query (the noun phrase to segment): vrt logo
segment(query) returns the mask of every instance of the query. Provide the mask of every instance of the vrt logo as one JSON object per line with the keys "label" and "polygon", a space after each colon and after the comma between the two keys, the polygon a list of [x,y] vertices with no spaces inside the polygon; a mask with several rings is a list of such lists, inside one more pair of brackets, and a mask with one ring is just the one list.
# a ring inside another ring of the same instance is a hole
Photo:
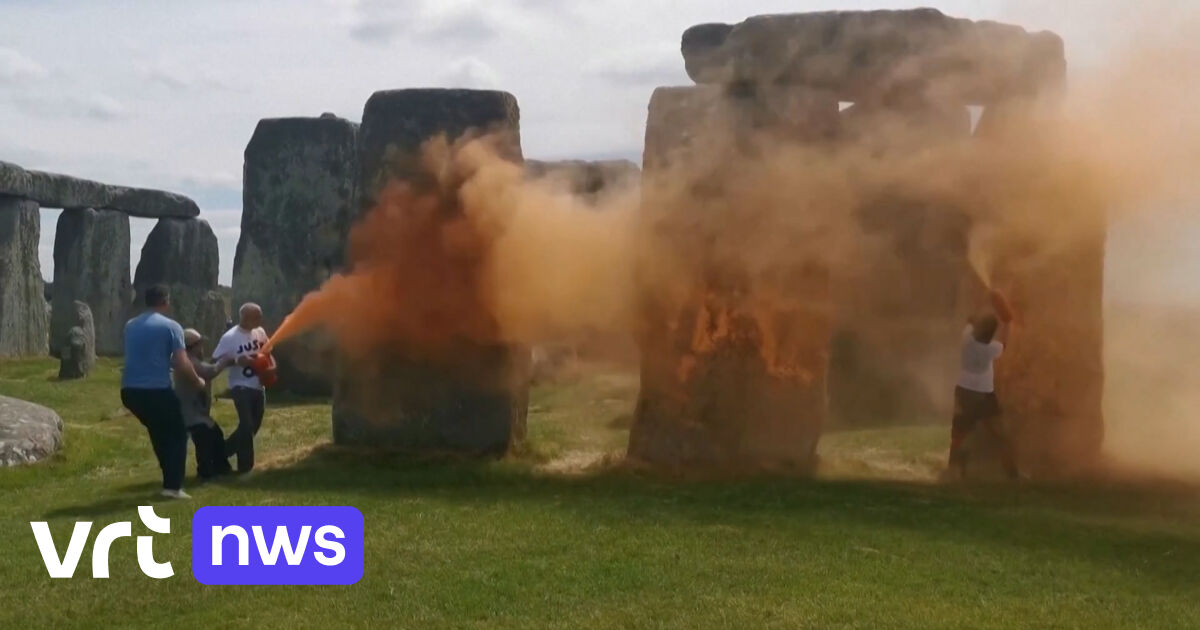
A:
{"label": "vrt logo", "polygon": [[[93,523],[89,521],[76,522],[64,556],[60,557],[46,521],[30,522],[44,564],[51,578],[72,578],[76,570]],[[92,551],[92,578],[109,578],[109,554],[112,543],[119,538],[132,536],[131,521],[111,523],[101,529],[95,538]],[[137,536],[136,550],[139,567],[144,574],[154,579],[164,579],[175,575],[170,562],[159,563],[154,560],[152,546],[153,536]],[[170,534],[170,519],[157,517],[152,506],[139,506],[138,511],[139,519],[152,532],[160,534]]]}

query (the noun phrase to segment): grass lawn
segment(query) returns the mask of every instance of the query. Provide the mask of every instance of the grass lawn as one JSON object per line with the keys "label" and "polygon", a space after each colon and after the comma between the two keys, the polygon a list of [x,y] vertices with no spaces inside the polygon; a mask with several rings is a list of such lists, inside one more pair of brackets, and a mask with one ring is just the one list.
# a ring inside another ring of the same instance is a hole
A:
{"label": "grass lawn", "polygon": [[[382,455],[347,453],[329,447],[328,405],[288,401],[271,403],[259,441],[261,471],[240,482],[189,488],[193,501],[155,504],[159,515],[172,518],[172,534],[155,538],[156,559],[173,561],[176,577],[158,582],[139,573],[132,539],[120,539],[111,550],[112,579],[92,580],[86,551],[74,580],[51,580],[41,563],[28,521],[47,520],[61,546],[76,519],[106,523],[131,519],[135,535],[145,534],[134,512],[157,488],[157,472],[144,431],[119,405],[117,363],[104,360],[90,380],[58,384],[51,360],[0,361],[0,393],[48,404],[66,421],[66,448],[52,460],[31,467],[0,470],[0,628],[67,627],[322,627],[497,628],[557,627],[786,628],[1180,628],[1200,626],[1200,491],[1183,485],[939,485],[931,483],[946,439],[942,429],[893,429],[826,436],[819,479],[667,480],[605,465],[624,443],[637,380],[625,374],[597,372],[533,392],[529,447],[521,457],[490,463],[415,462]],[[204,587],[190,576],[190,517],[203,505],[348,505],[361,509],[366,521],[366,573],[351,587]],[[217,401],[218,419],[229,431],[235,417],[229,401]]]}

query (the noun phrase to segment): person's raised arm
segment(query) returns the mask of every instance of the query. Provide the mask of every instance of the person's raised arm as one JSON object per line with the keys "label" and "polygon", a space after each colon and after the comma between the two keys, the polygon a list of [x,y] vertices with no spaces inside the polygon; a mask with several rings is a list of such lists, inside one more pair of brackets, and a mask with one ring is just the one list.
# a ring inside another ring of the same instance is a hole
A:
{"label": "person's raised arm", "polygon": [[998,342],[1007,348],[1009,340],[1011,327],[1011,322],[1005,321],[999,321],[994,340]]}
{"label": "person's raised arm", "polygon": [[1007,347],[1014,318],[1014,312],[1010,304],[1004,294],[997,290],[991,290],[991,300],[998,319],[998,325],[994,340]]}

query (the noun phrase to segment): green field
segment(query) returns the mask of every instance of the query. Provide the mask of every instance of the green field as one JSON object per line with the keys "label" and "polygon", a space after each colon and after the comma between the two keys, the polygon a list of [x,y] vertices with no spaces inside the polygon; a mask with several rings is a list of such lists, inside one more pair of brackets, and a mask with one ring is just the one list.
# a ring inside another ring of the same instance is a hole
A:
{"label": "green field", "polygon": [[[0,361],[0,394],[42,402],[58,410],[67,424],[65,449],[48,463],[0,471],[0,628],[69,627],[211,627],[606,628],[610,627],[819,628],[1183,628],[1200,626],[1200,491],[1182,484],[943,485],[933,484],[946,435],[936,427],[827,435],[819,479],[686,480],[655,478],[618,465],[637,381],[617,371],[594,370],[534,390],[529,445],[519,457],[491,463],[418,462],[385,455],[342,452],[329,446],[328,405],[284,400],[271,404],[259,441],[261,471],[241,481],[190,488],[192,502],[157,503],[157,472],[144,431],[118,402],[118,364],[105,360],[87,382],[58,383],[51,360]],[[201,505],[355,505],[366,516],[366,574],[351,587],[204,587],[190,576],[190,516]],[[139,573],[132,539],[121,539],[112,547],[112,579],[92,580],[86,551],[74,580],[51,580],[41,563],[28,521],[48,520],[60,546],[76,520],[112,521],[134,520],[134,535],[145,534],[134,508],[151,500],[172,522],[173,534],[155,538],[156,557],[173,561],[176,577],[158,582]],[[218,401],[218,420],[230,430],[234,415],[229,401]]]}

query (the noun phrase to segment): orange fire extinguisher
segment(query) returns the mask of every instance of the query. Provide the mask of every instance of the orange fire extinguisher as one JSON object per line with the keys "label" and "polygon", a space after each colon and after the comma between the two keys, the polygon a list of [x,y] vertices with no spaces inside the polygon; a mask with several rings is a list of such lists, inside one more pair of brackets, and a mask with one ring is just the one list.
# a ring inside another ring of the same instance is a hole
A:
{"label": "orange fire extinguisher", "polygon": [[258,378],[261,385],[266,388],[270,388],[276,383],[278,378],[277,371],[277,365],[272,355],[268,352],[262,352],[251,357],[249,366],[254,372]]}

